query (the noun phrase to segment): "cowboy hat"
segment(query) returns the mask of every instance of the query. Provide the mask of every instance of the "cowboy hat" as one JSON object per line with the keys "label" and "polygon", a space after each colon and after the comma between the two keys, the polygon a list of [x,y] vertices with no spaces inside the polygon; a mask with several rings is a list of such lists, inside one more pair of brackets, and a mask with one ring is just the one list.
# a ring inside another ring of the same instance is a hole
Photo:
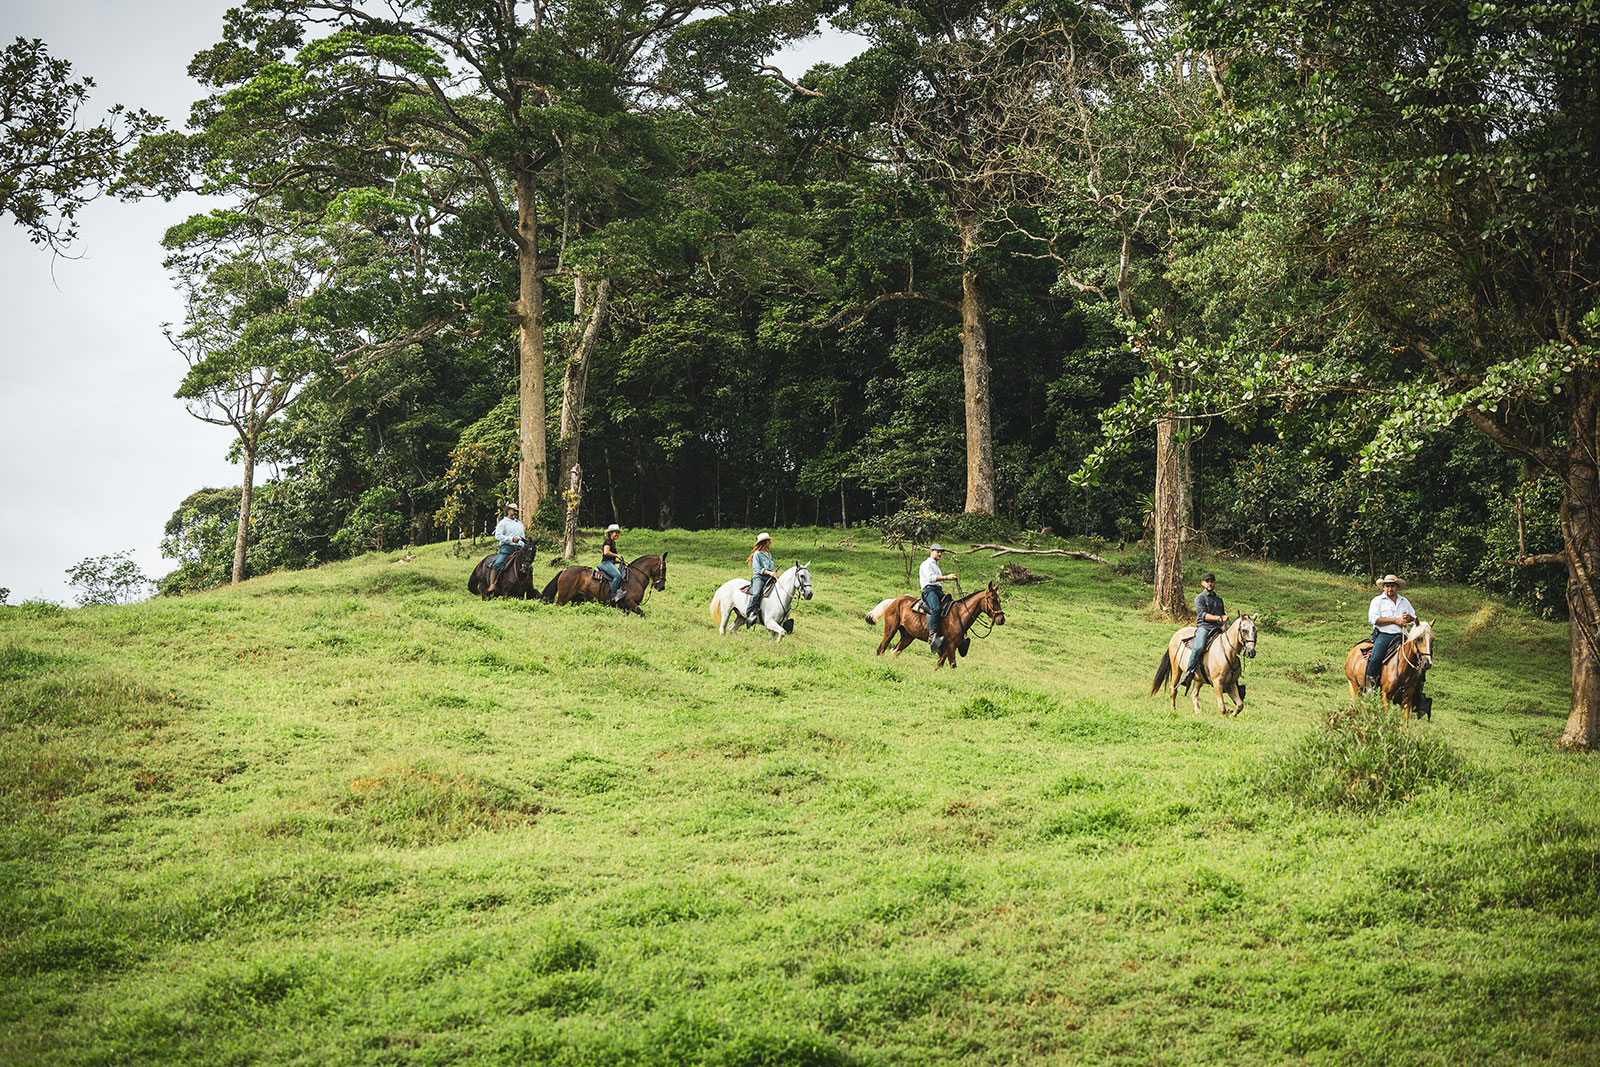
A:
{"label": "cowboy hat", "polygon": [[606,533],[615,532],[620,532],[620,526],[615,523],[608,525],[605,531]]}
{"label": "cowboy hat", "polygon": [[515,511],[520,511],[518,505],[514,503],[508,503],[504,506],[504,510]]}
{"label": "cowboy hat", "polygon": [[757,535],[755,543],[759,545],[764,542],[772,540],[769,534],[765,532],[762,532]]}
{"label": "cowboy hat", "polygon": [[1377,583],[1380,587],[1391,583],[1403,588],[1406,584],[1404,580],[1391,573],[1383,576]]}

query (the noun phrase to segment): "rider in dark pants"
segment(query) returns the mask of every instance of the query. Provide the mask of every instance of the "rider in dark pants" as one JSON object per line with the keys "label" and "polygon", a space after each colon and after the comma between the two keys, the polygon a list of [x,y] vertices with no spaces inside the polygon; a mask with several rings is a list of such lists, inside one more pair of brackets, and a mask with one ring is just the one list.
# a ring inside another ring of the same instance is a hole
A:
{"label": "rider in dark pants", "polygon": [[942,545],[935,543],[929,547],[929,557],[920,565],[919,578],[922,587],[921,596],[927,608],[929,642],[931,650],[937,653],[941,650],[944,640],[941,627],[945,598],[941,582],[957,578],[954,574],[944,573],[939,561],[945,550]]}
{"label": "rider in dark pants", "polygon": [[494,533],[498,546],[497,556],[490,566],[489,580],[487,584],[487,592],[491,594],[497,590],[503,569],[510,558],[524,546],[526,533],[523,525],[518,519],[519,509],[516,504],[507,504],[505,508],[505,517],[498,523]]}
{"label": "rider in dark pants", "polygon": [[759,534],[749,559],[752,570],[750,585],[750,595],[745,615],[749,625],[754,626],[762,623],[762,600],[768,583],[777,577],[774,568],[774,562],[770,552],[772,538],[764,532]]}
{"label": "rider in dark pants", "polygon": [[1212,636],[1226,626],[1227,620],[1223,599],[1215,593],[1216,579],[1214,573],[1208,572],[1202,576],[1202,591],[1195,597],[1196,632],[1192,640],[1192,651],[1187,668],[1179,681],[1179,686],[1188,686],[1192,681],[1201,662],[1207,645]]}
{"label": "rider in dark pants", "polygon": [[1398,592],[1404,583],[1394,574],[1387,574],[1378,582],[1383,591],[1370,602],[1369,609],[1369,621],[1373,626],[1373,647],[1367,663],[1366,687],[1377,686],[1381,677],[1382,665],[1391,647],[1403,639],[1405,626],[1417,621],[1411,602]]}
{"label": "rider in dark pants", "polygon": [[620,603],[624,595],[623,583],[626,572],[625,563],[615,544],[620,533],[620,527],[614,523],[607,527],[601,549],[602,560],[598,568],[610,579],[611,587],[610,594],[612,604]]}

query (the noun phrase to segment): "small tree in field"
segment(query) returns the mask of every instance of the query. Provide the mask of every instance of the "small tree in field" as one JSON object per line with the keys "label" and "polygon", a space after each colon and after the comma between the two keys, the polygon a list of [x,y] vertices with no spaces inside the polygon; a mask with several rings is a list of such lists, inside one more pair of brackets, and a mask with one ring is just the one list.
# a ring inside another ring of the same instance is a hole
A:
{"label": "small tree in field", "polygon": [[130,558],[127,549],[107,555],[83,559],[66,570],[69,585],[78,590],[78,602],[80,606],[130,603],[141,599],[153,583]]}

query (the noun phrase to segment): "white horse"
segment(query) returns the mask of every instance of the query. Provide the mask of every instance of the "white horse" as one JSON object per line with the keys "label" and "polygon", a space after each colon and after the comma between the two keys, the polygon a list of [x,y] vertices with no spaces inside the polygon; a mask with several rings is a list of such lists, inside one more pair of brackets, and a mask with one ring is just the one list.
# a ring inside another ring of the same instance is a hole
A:
{"label": "white horse", "polygon": [[[813,596],[808,563],[797,564],[781,573],[773,584],[773,591],[764,598],[762,616],[765,627],[772,632],[774,642],[785,636],[784,622],[788,618],[796,594],[809,601]],[[724,583],[713,596],[709,606],[711,617],[718,624],[719,634],[728,634],[750,624],[745,614],[749,597],[749,579],[735,578]]]}

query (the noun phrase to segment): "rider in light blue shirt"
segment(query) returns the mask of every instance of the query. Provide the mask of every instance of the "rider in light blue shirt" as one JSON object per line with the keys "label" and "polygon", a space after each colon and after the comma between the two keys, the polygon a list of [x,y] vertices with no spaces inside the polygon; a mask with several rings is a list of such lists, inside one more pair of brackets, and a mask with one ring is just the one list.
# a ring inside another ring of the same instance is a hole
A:
{"label": "rider in light blue shirt", "polygon": [[944,572],[939,561],[946,549],[936,542],[930,545],[928,558],[919,567],[919,580],[921,584],[921,596],[927,608],[929,640],[931,650],[937,653],[941,650],[944,640],[941,625],[945,599],[942,582],[955,579],[956,575]]}
{"label": "rider in light blue shirt", "polygon": [[525,539],[525,528],[518,518],[519,508],[514,504],[506,504],[505,515],[496,526],[494,536],[498,544],[497,556],[490,566],[488,592],[492,593],[497,586],[502,570],[509,558],[523,547]]}
{"label": "rider in light blue shirt", "polygon": [[777,578],[771,553],[771,537],[764,532],[759,534],[749,559],[752,570],[749,599],[746,612],[746,619],[751,626],[762,623],[762,598],[769,583]]}

